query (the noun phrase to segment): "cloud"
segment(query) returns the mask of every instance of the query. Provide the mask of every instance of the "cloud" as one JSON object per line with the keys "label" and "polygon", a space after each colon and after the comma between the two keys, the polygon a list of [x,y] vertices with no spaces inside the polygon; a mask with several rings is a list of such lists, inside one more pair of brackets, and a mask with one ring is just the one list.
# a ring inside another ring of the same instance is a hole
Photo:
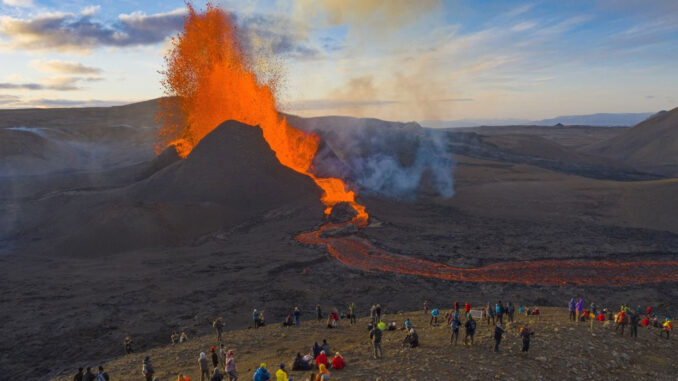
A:
{"label": "cloud", "polygon": [[299,10],[305,15],[316,16],[321,13],[325,16],[327,22],[332,25],[349,24],[382,28],[386,26],[401,27],[414,21],[420,15],[431,12],[441,4],[439,0],[421,0],[415,1],[405,0],[302,0],[298,2]]}
{"label": "cloud", "polygon": [[517,32],[524,31],[534,28],[536,25],[536,23],[527,21],[516,24],[510,29]]}
{"label": "cloud", "polygon": [[320,55],[320,51],[309,43],[307,27],[299,24],[288,17],[264,14],[251,14],[235,18],[238,25],[238,32],[245,49],[249,51],[251,56],[258,56],[283,55],[298,59],[306,59],[315,58]]}
{"label": "cloud", "polygon": [[91,16],[97,13],[98,13],[102,6],[98,5],[89,6],[85,8],[81,11],[81,14],[85,16]]}
{"label": "cloud", "polygon": [[6,82],[0,83],[0,89],[37,91],[42,90],[70,91],[82,89],[78,86],[78,82],[83,81],[89,82],[102,80],[102,77],[82,77],[60,76],[59,76],[45,78],[39,82],[18,83]]}
{"label": "cloud", "polygon": [[20,97],[11,95],[0,94],[0,105],[6,106],[10,106],[20,101]]}
{"label": "cloud", "polygon": [[120,47],[155,44],[161,42],[174,33],[181,29],[186,12],[184,8],[165,13],[160,13],[148,15],[142,12],[134,12],[130,14],[121,14],[115,22],[110,25],[91,19],[92,8],[79,15],[68,13],[49,13],[41,14],[32,18],[18,18],[6,16],[0,17],[0,34],[7,39],[9,48],[31,50],[88,51],[93,48],[104,46]]}
{"label": "cloud", "polygon": [[31,0],[2,0],[2,4],[3,3],[10,6],[19,7],[32,7],[33,5],[33,1]]}
{"label": "cloud", "polygon": [[523,5],[513,9],[506,13],[504,15],[505,18],[513,18],[523,14],[531,10],[534,6],[534,4],[526,4],[524,5]]}
{"label": "cloud", "polygon": [[97,75],[101,73],[101,69],[84,65],[80,63],[71,61],[49,60],[48,61],[40,60],[31,61],[32,66],[41,71],[46,73],[63,74]]}

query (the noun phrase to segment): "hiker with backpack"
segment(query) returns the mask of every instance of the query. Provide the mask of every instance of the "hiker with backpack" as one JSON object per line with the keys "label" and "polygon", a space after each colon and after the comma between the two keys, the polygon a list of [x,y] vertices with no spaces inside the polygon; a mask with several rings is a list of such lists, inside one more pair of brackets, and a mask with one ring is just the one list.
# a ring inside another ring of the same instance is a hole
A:
{"label": "hiker with backpack", "polygon": [[201,351],[198,361],[200,373],[200,381],[208,381],[210,378],[210,373],[209,369],[208,360],[205,353]]}
{"label": "hiker with backpack", "polygon": [[[372,342],[373,350],[373,355],[374,359],[380,358],[383,356],[383,352],[381,346],[382,335],[382,331],[375,325],[373,325],[372,329],[369,334],[369,336]],[[377,356],[378,353],[378,358]]]}
{"label": "hiker with backpack", "polygon": [[99,381],[110,381],[110,377],[109,377],[108,373],[105,372],[103,366],[99,366],[96,380]]}
{"label": "hiker with backpack", "polygon": [[503,324],[503,319],[504,309],[503,305],[501,301],[497,301],[499,302],[495,305],[495,312],[497,321],[499,324]]}
{"label": "hiker with backpack", "polygon": [[468,338],[470,338],[470,343],[471,347],[473,344],[473,340],[476,328],[476,322],[470,314],[469,313],[467,321],[465,323],[465,329],[464,346],[468,345],[467,342]]}
{"label": "hiker with backpack", "polygon": [[259,328],[260,322],[260,314],[257,309],[254,309],[252,315],[253,322],[254,326],[255,329]]}
{"label": "hiker with backpack", "polygon": [[528,324],[525,324],[525,326],[521,328],[520,333],[520,337],[522,338],[522,342],[523,346],[522,347],[521,352],[528,352],[530,344],[531,336],[535,333],[529,328]]}

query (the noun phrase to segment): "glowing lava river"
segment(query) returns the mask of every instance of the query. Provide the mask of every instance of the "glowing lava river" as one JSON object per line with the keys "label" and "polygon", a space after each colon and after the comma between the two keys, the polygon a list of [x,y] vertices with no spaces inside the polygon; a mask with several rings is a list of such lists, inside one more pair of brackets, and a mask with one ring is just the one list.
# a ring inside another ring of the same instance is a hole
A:
{"label": "glowing lava river", "polygon": [[465,282],[487,282],[548,285],[620,286],[625,285],[665,282],[678,282],[678,261],[647,260],[623,261],[583,260],[548,260],[504,262],[477,268],[462,268],[392,253],[374,246],[369,240],[355,235],[338,237],[331,237],[323,233],[338,229],[352,222],[341,224],[327,224],[315,231],[299,234],[295,239],[304,244],[325,246],[332,257],[346,265],[368,271],[378,271],[436,278],[445,280]]}
{"label": "glowing lava river", "polygon": [[332,256],[342,263],[367,271],[379,271],[437,278],[452,281],[485,282],[500,282],[547,285],[575,284],[580,285],[621,285],[678,281],[678,261],[593,261],[569,260],[506,262],[478,268],[461,268],[391,253],[376,247],[368,240],[355,235],[338,237],[325,233],[353,224],[360,228],[367,225],[369,217],[364,206],[356,202],[354,191],[349,190],[340,178],[318,178],[311,170],[320,140],[319,136],[291,127],[276,109],[275,81],[267,83],[260,81],[253,64],[240,47],[234,22],[230,15],[208,3],[206,11],[198,14],[188,2],[188,11],[183,30],[172,42],[172,47],[166,56],[163,85],[167,94],[178,102],[178,113],[170,101],[160,107],[159,120],[163,123],[158,146],[159,152],[168,146],[174,146],[181,157],[186,157],[200,140],[221,123],[231,119],[261,128],[264,138],[281,164],[311,178],[324,191],[321,200],[325,206],[325,214],[329,215],[337,203],[348,202],[358,214],[352,221],[341,224],[327,224],[315,231],[298,235],[297,240],[305,244],[325,246]]}

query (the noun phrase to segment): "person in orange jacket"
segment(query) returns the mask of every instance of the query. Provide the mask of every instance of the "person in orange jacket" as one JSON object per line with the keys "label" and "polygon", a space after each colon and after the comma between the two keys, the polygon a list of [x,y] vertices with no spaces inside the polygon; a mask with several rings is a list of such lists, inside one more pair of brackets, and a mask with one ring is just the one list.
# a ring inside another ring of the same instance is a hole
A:
{"label": "person in orange jacket", "polygon": [[319,372],[314,381],[325,381],[329,380],[330,372],[329,372],[324,364],[320,364],[319,367]]}

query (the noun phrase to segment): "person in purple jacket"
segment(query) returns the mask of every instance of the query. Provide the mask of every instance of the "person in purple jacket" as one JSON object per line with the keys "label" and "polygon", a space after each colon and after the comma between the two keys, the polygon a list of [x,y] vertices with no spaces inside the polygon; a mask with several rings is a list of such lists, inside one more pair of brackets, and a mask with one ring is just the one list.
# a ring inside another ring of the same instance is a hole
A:
{"label": "person in purple jacket", "polygon": [[576,304],[575,299],[574,297],[570,299],[569,304],[569,315],[570,321],[576,321],[576,314],[575,316]]}
{"label": "person in purple jacket", "polygon": [[583,298],[580,298],[576,305],[576,315],[577,321],[579,321],[584,307],[584,302]]}

